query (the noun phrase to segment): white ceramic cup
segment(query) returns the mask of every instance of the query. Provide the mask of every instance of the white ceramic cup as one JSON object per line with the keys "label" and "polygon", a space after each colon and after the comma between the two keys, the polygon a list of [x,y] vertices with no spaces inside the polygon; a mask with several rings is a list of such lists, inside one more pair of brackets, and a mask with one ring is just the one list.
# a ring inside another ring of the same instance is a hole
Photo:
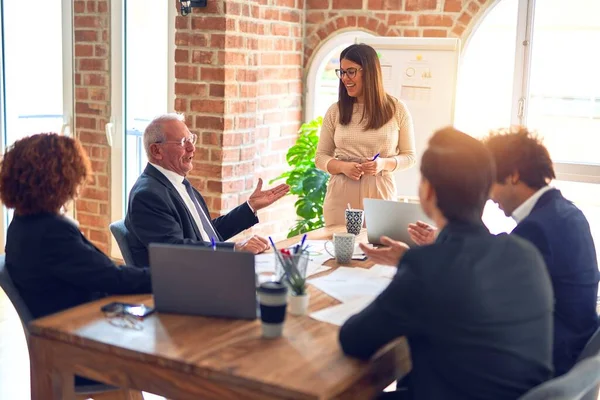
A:
{"label": "white ceramic cup", "polygon": [[[354,253],[355,235],[351,233],[334,233],[333,236],[332,241],[327,241],[325,244],[325,249],[331,256],[335,258],[337,262],[342,264],[350,262]],[[327,244],[333,243],[334,250],[333,253],[329,250]]]}

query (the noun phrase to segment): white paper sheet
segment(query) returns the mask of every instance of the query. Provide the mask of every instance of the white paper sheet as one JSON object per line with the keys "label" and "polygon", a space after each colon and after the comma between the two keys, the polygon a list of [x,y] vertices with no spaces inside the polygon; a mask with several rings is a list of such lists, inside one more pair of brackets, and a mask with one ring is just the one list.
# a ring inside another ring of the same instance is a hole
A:
{"label": "white paper sheet", "polygon": [[325,276],[312,279],[309,281],[312,285],[334,298],[342,302],[346,302],[353,301],[359,298],[368,297],[374,298],[386,288],[392,279],[380,276],[367,269],[346,267],[340,267],[331,273]]}
{"label": "white paper sheet", "polygon": [[378,276],[393,279],[397,272],[397,267],[378,264],[374,264],[369,270],[374,274]]}
{"label": "white paper sheet", "polygon": [[351,301],[317,311],[311,314],[310,317],[317,320],[333,324],[333,325],[342,326],[345,322],[348,319],[353,315],[361,311],[369,305],[376,297],[363,296],[365,297],[359,297]]}

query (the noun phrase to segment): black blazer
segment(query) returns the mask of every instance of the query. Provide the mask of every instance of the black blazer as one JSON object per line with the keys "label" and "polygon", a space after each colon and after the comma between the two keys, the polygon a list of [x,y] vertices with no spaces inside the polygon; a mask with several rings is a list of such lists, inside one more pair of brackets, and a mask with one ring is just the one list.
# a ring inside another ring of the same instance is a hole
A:
{"label": "black blazer", "polygon": [[554,352],[553,356],[555,373],[559,375],[566,373],[574,364],[587,342],[598,327],[598,316],[596,310],[599,274],[595,247],[588,222],[582,212],[571,202],[563,197],[559,190],[551,189],[539,198],[530,214],[517,225],[513,233],[533,243],[543,255],[552,283],[555,299],[554,324]]}
{"label": "black blazer", "polygon": [[151,283],[149,270],[145,268],[119,267],[84,237],[74,223],[66,218],[55,214],[39,214],[30,216],[15,216],[9,226],[7,234],[6,250],[6,266],[15,285],[34,318],[40,317],[70,308],[110,294],[151,293]]}
{"label": "black blazer", "polygon": [[[149,265],[148,247],[149,243],[161,243],[203,245],[210,245],[210,242],[204,242],[192,215],[176,189],[166,177],[152,165],[148,164],[132,188],[130,194],[125,224],[129,232],[128,240],[135,265]],[[234,244],[222,242],[258,223],[258,219],[246,202],[224,215],[212,220],[213,227],[219,236],[219,247],[233,248]],[[195,196],[207,216],[211,216],[203,198],[199,192],[194,189]]]}
{"label": "black blazer", "polygon": [[388,287],[369,306],[346,322],[340,330],[340,343],[345,353],[364,359],[371,357],[379,348],[397,337],[407,336],[412,359],[411,390],[414,399],[427,399],[464,400],[473,399],[514,400],[531,388],[547,380],[552,375],[552,315],[553,295],[549,277],[539,252],[529,243],[517,237],[504,234],[492,236],[483,225],[450,223],[439,234],[435,244],[409,249],[401,260],[397,273]]}

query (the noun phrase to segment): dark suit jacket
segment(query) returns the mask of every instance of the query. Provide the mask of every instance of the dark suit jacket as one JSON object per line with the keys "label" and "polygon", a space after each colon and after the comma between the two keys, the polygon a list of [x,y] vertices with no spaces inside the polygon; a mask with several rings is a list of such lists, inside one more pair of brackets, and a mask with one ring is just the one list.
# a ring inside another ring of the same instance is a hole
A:
{"label": "dark suit jacket", "polygon": [[364,310],[347,321],[340,330],[340,343],[346,354],[364,359],[371,357],[380,347],[400,336],[407,336],[412,357],[411,390],[413,399],[473,399],[514,400],[531,388],[547,380],[552,375],[552,319],[553,297],[551,285],[542,257],[531,244],[514,236],[504,235],[492,236],[483,225],[451,223],[440,232],[435,244],[413,248],[406,252],[390,285]]}
{"label": "dark suit jacket", "polygon": [[[149,265],[148,247],[149,243],[159,243],[205,245],[210,245],[210,242],[204,242],[194,219],[177,190],[164,175],[149,163],[136,182],[131,190],[125,224],[130,234],[127,239],[130,245],[132,256],[136,265]],[[221,242],[251,227],[259,221],[246,202],[225,215],[212,220],[213,227],[219,236],[219,247],[233,248],[234,244]],[[195,196],[207,216],[211,216],[203,198],[198,191],[194,189]]]}
{"label": "dark suit jacket", "polygon": [[15,285],[34,318],[40,317],[82,304],[109,294],[151,293],[151,280],[148,268],[118,267],[103,253],[88,241],[70,220],[55,214],[38,214],[29,216],[19,216],[15,215],[8,229],[6,247],[6,266]]}
{"label": "dark suit jacket", "polygon": [[554,327],[554,352],[553,356],[555,372],[559,375],[566,373],[573,365],[588,340],[598,327],[598,318],[596,310],[599,276],[596,252],[589,225],[584,215],[574,204],[563,197],[559,190],[551,189],[539,198],[531,213],[516,226],[513,233],[533,243],[543,255],[553,286],[555,298]]}

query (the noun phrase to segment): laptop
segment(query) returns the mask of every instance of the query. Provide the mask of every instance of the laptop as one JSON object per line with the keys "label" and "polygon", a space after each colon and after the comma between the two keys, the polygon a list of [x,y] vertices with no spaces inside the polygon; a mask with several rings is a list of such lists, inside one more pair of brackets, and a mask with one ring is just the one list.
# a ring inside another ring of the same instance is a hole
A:
{"label": "laptop", "polygon": [[401,202],[366,198],[363,203],[365,216],[365,220],[369,243],[376,244],[380,244],[380,237],[384,235],[407,244],[411,247],[416,245],[411,239],[407,229],[409,223],[414,223],[419,220],[429,224],[434,225],[430,218],[425,214],[418,202]]}
{"label": "laptop", "polygon": [[256,284],[255,280],[254,255],[248,252],[235,252],[228,250],[213,250],[208,247],[152,243],[149,247],[150,268],[155,307],[159,312],[245,319],[255,319],[257,315]]}

